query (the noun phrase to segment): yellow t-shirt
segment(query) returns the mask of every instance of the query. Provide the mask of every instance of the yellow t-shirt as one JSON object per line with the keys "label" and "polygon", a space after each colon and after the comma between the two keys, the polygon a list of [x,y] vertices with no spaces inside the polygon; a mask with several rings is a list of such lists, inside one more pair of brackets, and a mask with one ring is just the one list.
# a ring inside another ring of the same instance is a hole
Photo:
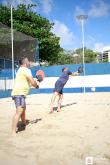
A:
{"label": "yellow t-shirt", "polygon": [[29,93],[30,85],[29,80],[28,82],[28,77],[32,77],[32,75],[31,70],[25,67],[20,67],[19,70],[18,70],[16,75],[14,87],[12,91],[12,96],[20,95],[24,95],[25,96]]}

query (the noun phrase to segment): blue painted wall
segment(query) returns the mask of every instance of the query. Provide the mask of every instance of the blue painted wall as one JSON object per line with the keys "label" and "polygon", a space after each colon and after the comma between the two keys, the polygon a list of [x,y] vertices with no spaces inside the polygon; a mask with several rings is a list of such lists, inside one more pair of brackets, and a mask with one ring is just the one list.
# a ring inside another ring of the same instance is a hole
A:
{"label": "blue painted wall", "polygon": [[[34,77],[35,77],[36,71],[37,70],[42,69],[45,73],[46,77],[59,77],[61,75],[61,71],[63,67],[67,67],[72,71],[76,71],[77,69],[80,65],[80,64],[76,65],[61,65],[57,66],[41,67],[32,67],[31,70]],[[110,74],[110,63],[104,63],[96,64],[92,63],[94,64],[86,64],[85,67],[85,74],[88,75],[99,75]],[[6,70],[1,70],[0,73],[0,79],[5,78],[11,79],[12,77],[12,70],[10,69],[4,69]],[[52,89],[41,89],[37,90],[35,89],[31,89],[30,94],[39,93],[50,93],[54,90]],[[82,92],[84,91],[82,91],[83,89],[81,88],[72,88],[68,89],[68,88],[66,89],[65,87],[64,91],[65,93]],[[7,91],[0,91],[0,98],[9,97],[11,95],[11,91],[9,90]],[[104,92],[102,91],[108,92],[110,91],[110,87],[109,86],[107,87],[97,87],[96,93],[97,92]],[[86,92],[91,92],[91,88],[86,88]]]}
{"label": "blue painted wall", "polygon": [[[29,94],[41,94],[39,93],[48,94],[46,93],[51,94],[53,91],[53,89],[49,89],[51,88],[47,89],[31,89]],[[83,92],[83,88],[64,88],[64,93],[82,93]],[[6,90],[8,91],[0,91],[0,98],[6,98],[11,96],[11,90]],[[110,92],[110,87],[97,87],[95,92]],[[92,89],[90,87],[86,87],[85,90],[85,92],[92,92],[92,93],[94,92],[90,90]]]}
{"label": "blue painted wall", "polygon": [[[91,64],[85,64],[85,75],[97,75],[110,74],[110,63],[102,63],[98,64],[94,63],[93,64],[89,63]],[[75,72],[73,71],[76,71],[79,66],[81,66],[81,64],[76,64],[74,65],[64,65],[54,66],[44,67],[40,67],[40,69],[42,69],[45,73],[46,77],[59,77],[61,75],[61,71],[63,67],[68,67],[71,71]],[[36,69],[39,69],[35,67],[34,67],[30,70],[32,70],[33,76],[35,76]]]}
{"label": "blue painted wall", "polygon": [[[36,70],[41,69],[45,72],[46,77],[59,77],[61,73],[61,69],[64,67],[68,67],[71,71],[76,71],[77,69],[80,65],[81,64],[77,64],[73,65],[61,65],[57,66],[41,67],[33,67],[31,68],[33,76],[35,77]],[[101,63],[97,64],[93,63],[94,64],[89,63],[91,64],[85,64],[85,74],[88,75],[97,75],[110,74],[110,63]],[[4,69],[6,70],[1,70],[0,73],[0,77],[5,77],[12,78],[12,70],[10,69]]]}

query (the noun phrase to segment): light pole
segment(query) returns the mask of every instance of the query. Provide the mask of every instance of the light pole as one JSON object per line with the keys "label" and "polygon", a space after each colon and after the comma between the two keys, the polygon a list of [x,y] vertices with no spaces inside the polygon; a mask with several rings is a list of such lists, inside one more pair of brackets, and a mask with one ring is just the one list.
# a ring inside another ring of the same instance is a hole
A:
{"label": "light pole", "polygon": [[14,53],[13,40],[13,7],[11,3],[11,37],[12,51],[12,74],[13,86],[14,84]]}
{"label": "light pole", "polygon": [[86,15],[78,15],[76,18],[81,22],[82,28],[82,40],[83,54],[83,73],[84,77],[83,75],[84,79],[84,85],[83,83],[84,87],[84,94],[85,92],[85,58],[84,45],[84,21],[87,20],[88,16]]}

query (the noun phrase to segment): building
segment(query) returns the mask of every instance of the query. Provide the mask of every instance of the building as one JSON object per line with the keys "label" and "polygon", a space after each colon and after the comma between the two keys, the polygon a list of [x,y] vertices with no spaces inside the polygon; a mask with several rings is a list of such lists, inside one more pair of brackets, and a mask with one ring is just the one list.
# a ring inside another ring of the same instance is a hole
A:
{"label": "building", "polygon": [[102,61],[105,61],[110,62],[110,46],[107,46],[103,48],[102,59]]}

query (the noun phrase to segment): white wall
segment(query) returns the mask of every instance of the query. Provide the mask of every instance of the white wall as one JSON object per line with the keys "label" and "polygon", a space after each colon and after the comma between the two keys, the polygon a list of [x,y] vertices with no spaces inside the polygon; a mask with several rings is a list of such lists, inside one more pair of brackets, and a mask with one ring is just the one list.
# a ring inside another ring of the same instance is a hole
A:
{"label": "white wall", "polygon": [[[71,77],[70,78],[66,85],[64,86],[67,88],[72,88],[85,87],[83,86],[88,87],[109,87],[110,85],[110,73],[109,75],[105,74],[107,75],[95,75],[85,76],[85,79],[83,76],[79,76]],[[48,88],[54,88],[54,85],[56,81],[59,78],[57,77],[49,77],[45,78],[43,82],[40,85],[41,90],[43,88],[47,89]],[[5,83],[5,80],[0,80],[0,89],[5,90],[5,88],[8,89],[12,89],[12,80],[6,80],[6,81]],[[6,85],[4,84],[6,83]]]}

